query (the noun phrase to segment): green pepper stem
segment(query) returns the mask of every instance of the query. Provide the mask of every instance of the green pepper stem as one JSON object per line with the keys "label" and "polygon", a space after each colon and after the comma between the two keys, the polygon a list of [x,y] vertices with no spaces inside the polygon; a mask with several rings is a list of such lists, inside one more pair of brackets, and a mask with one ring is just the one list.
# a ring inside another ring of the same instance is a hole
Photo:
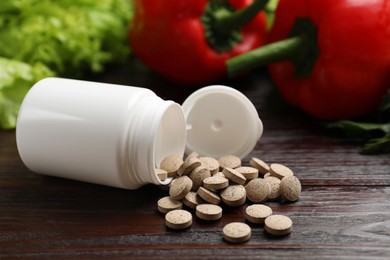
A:
{"label": "green pepper stem", "polygon": [[297,53],[299,53],[305,43],[306,39],[303,35],[298,35],[287,39],[266,45],[261,47],[232,58],[227,61],[227,68],[229,76],[232,77],[243,72],[253,69],[259,66],[263,66],[272,62],[291,60],[296,57]]}
{"label": "green pepper stem", "polygon": [[216,30],[219,34],[226,35],[230,33],[234,30],[238,30],[244,26],[256,16],[267,4],[268,0],[254,0],[252,4],[244,8],[234,12],[230,12],[226,9],[222,9],[218,10],[215,14],[215,23],[214,25]]}

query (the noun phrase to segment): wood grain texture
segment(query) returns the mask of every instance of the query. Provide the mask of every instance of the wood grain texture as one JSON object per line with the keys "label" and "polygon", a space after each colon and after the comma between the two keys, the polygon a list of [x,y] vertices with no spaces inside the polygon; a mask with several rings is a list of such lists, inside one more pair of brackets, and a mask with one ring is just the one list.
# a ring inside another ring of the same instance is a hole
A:
{"label": "wood grain texture", "polygon": [[[319,123],[283,103],[268,80],[253,75],[235,81],[223,82],[239,89],[252,100],[259,112],[265,127],[264,135],[253,151],[243,162],[247,165],[250,158],[256,156],[269,163],[275,162],[282,163],[292,168],[303,184],[303,190],[299,201],[294,203],[266,202],[275,213],[288,215],[293,221],[293,231],[289,236],[278,238],[266,234],[263,226],[252,225],[252,238],[245,244],[232,245],[222,240],[222,229],[224,225],[233,221],[243,221],[246,204],[238,208],[223,207],[223,218],[215,222],[206,222],[195,218],[192,226],[184,231],[173,231],[165,227],[163,215],[156,210],[156,201],[167,193],[156,186],[148,185],[134,191],[118,189],[35,174],[29,171],[22,163],[17,152],[14,131],[0,131],[0,258],[77,258],[89,259],[102,258],[125,259],[133,258],[148,259],[200,259],[250,259],[257,258],[278,259],[282,258],[295,259],[390,259],[390,155],[368,156],[359,155],[357,146],[329,136]],[[120,69],[115,68],[103,75],[89,75],[90,80],[148,87],[164,98],[181,102],[194,90],[175,86],[137,65],[132,64]]]}

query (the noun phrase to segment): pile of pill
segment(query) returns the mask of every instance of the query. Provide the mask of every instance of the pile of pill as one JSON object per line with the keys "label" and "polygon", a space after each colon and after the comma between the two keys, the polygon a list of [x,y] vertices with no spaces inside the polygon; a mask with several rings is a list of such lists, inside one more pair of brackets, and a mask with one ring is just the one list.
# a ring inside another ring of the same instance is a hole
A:
{"label": "pile of pill", "polygon": [[[174,155],[168,156],[161,162],[160,166],[155,172],[162,181],[171,176],[172,180],[169,186],[169,195],[160,199],[157,204],[158,210],[165,215],[166,226],[172,229],[184,229],[190,227],[192,223],[192,214],[188,211],[183,209],[183,204],[190,209],[194,210],[197,218],[207,221],[215,221],[222,217],[222,209],[221,204],[231,207],[239,207],[250,201],[251,205],[246,207],[245,216],[247,221],[256,224],[263,224],[267,232],[275,236],[281,236],[289,234],[292,228],[292,222],[289,217],[282,215],[274,215],[271,208],[260,203],[268,201],[286,201],[293,202],[298,200],[301,193],[301,185],[299,180],[289,168],[281,164],[274,163],[269,165],[258,158],[253,158],[249,161],[250,166],[242,166],[241,158],[231,155],[224,156],[218,159],[207,157],[201,157],[194,151],[183,160],[180,156]],[[241,243],[249,240],[251,236],[251,227],[245,223],[235,222],[226,225],[223,229],[223,238],[230,243]]]}

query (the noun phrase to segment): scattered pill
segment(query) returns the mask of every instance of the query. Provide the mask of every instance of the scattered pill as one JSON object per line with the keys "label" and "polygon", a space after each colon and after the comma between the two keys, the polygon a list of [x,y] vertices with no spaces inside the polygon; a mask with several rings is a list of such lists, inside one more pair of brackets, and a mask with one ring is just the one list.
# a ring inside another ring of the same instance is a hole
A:
{"label": "scattered pill", "polygon": [[219,190],[228,187],[229,183],[228,179],[224,177],[215,176],[214,174],[214,176],[207,178],[203,180],[203,186],[208,189],[213,190]]}
{"label": "scattered pill", "polygon": [[195,209],[197,205],[199,205],[205,203],[205,201],[198,196],[196,192],[192,191],[190,191],[183,199],[183,203],[190,208]]}
{"label": "scattered pill", "polygon": [[214,174],[213,177],[215,176],[216,177],[222,177],[226,178],[226,177],[222,172],[218,172]]}
{"label": "scattered pill", "polygon": [[231,185],[221,191],[221,198],[224,204],[228,205],[229,206],[235,207],[243,205],[246,201],[246,191],[243,185]]}
{"label": "scattered pill", "polygon": [[281,180],[276,177],[270,176],[264,179],[264,181],[268,183],[270,187],[270,193],[268,199],[273,201],[279,199],[280,197],[280,186]]}
{"label": "scattered pill", "polygon": [[220,204],[221,199],[220,199],[219,195],[218,195],[215,193],[202,187],[200,187],[197,192],[198,195],[204,200],[209,203],[217,205]]}
{"label": "scattered pill", "polygon": [[191,190],[192,186],[192,180],[187,176],[182,176],[178,178],[177,178],[171,183],[169,191],[169,195],[172,196],[170,197],[176,200],[179,200],[185,197],[186,194]]}
{"label": "scattered pill", "polygon": [[187,155],[186,160],[191,157],[194,157],[199,158],[199,154],[196,152],[191,152],[191,153]]}
{"label": "scattered pill", "polygon": [[228,155],[226,156],[220,157],[218,160],[219,164],[222,169],[226,167],[230,168],[234,168],[233,169],[241,166],[241,160],[239,157],[232,155]]}
{"label": "scattered pill", "polygon": [[179,168],[177,171],[177,173],[179,176],[188,175],[196,168],[202,165],[198,158],[194,157],[188,157]]}
{"label": "scattered pill", "polygon": [[192,223],[192,214],[189,212],[185,210],[177,209],[179,210],[173,210],[167,213],[165,216],[166,225],[170,228],[173,229],[184,229],[189,227]]}
{"label": "scattered pill", "polygon": [[271,176],[272,175],[268,172],[269,173],[264,174],[263,178],[265,179],[266,178]]}
{"label": "scattered pill", "polygon": [[299,180],[296,176],[287,176],[289,177],[285,177],[281,180],[280,187],[280,193],[282,198],[286,200],[291,202],[296,201],[299,199],[301,192],[301,184]]}
{"label": "scattered pill", "polygon": [[247,220],[252,223],[259,224],[264,224],[265,219],[271,215],[272,215],[272,209],[268,206],[260,204],[255,204],[248,206],[245,211],[245,215]]}
{"label": "scattered pill", "polygon": [[240,166],[242,167],[235,168],[235,170],[242,174],[245,178],[246,180],[250,180],[253,179],[258,178],[259,174],[259,170],[253,167],[245,166]]}
{"label": "scattered pill", "polygon": [[249,163],[250,163],[251,166],[257,169],[258,169],[259,173],[263,175],[269,172],[270,170],[270,169],[269,165],[262,160],[261,160],[257,158],[252,158]]}
{"label": "scattered pill", "polygon": [[170,211],[183,208],[182,207],[182,202],[172,199],[169,195],[158,200],[157,204],[158,210],[159,211],[162,213],[166,214],[167,213]]}
{"label": "scattered pill", "polygon": [[223,231],[224,239],[229,242],[232,243],[241,243],[245,242],[249,240],[251,236],[251,229],[248,224],[238,222],[234,222],[228,224],[224,226]]}
{"label": "scattered pill", "polygon": [[211,174],[213,175],[219,171],[219,167],[220,167],[218,160],[215,159],[211,157],[200,157],[199,159],[203,166],[209,169]]}
{"label": "scattered pill", "polygon": [[291,169],[281,164],[274,163],[270,165],[270,172],[271,176],[278,177],[276,178],[282,179],[285,177],[289,176],[293,176],[294,174]]}
{"label": "scattered pill", "polygon": [[222,209],[220,206],[212,204],[201,204],[196,207],[196,216],[201,219],[206,220],[217,220],[221,218],[222,216]]}
{"label": "scattered pill", "polygon": [[263,202],[267,200],[271,191],[269,184],[263,179],[257,178],[248,182],[245,187],[247,195],[247,198],[251,201],[255,203],[258,203]]}
{"label": "scattered pill", "polygon": [[193,182],[192,190],[195,191],[197,191],[203,184],[203,180],[212,176],[209,170],[202,165],[196,168],[191,172],[189,176],[190,178]]}
{"label": "scattered pill", "polygon": [[168,174],[166,170],[160,169],[155,169],[155,172],[158,178],[162,181],[164,181],[168,176]]}
{"label": "scattered pill", "polygon": [[174,177],[177,173],[177,171],[183,163],[181,156],[175,155],[171,155],[166,157],[165,157],[160,164],[160,169],[166,170],[168,175],[168,177]]}
{"label": "scattered pill", "polygon": [[286,235],[290,233],[292,229],[292,222],[290,218],[286,216],[282,215],[271,215],[265,219],[265,230],[269,233],[276,236],[282,236]]}
{"label": "scattered pill", "polygon": [[238,184],[244,185],[246,181],[246,178],[239,172],[234,169],[229,167],[225,167],[222,172],[226,177],[228,179]]}

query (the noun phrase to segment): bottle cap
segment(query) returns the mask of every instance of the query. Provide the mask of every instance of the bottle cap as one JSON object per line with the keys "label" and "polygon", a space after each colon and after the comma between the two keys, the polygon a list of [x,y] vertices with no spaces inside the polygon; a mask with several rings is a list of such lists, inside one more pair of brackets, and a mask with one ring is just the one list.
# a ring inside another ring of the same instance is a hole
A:
{"label": "bottle cap", "polygon": [[184,102],[182,106],[186,119],[187,138],[186,151],[187,154],[194,151],[203,156],[208,156],[216,158],[226,155],[235,155],[241,158],[245,157],[252,151],[263,132],[263,125],[253,104],[246,96],[237,90],[230,87],[219,85],[214,85],[199,89],[190,95]]}

